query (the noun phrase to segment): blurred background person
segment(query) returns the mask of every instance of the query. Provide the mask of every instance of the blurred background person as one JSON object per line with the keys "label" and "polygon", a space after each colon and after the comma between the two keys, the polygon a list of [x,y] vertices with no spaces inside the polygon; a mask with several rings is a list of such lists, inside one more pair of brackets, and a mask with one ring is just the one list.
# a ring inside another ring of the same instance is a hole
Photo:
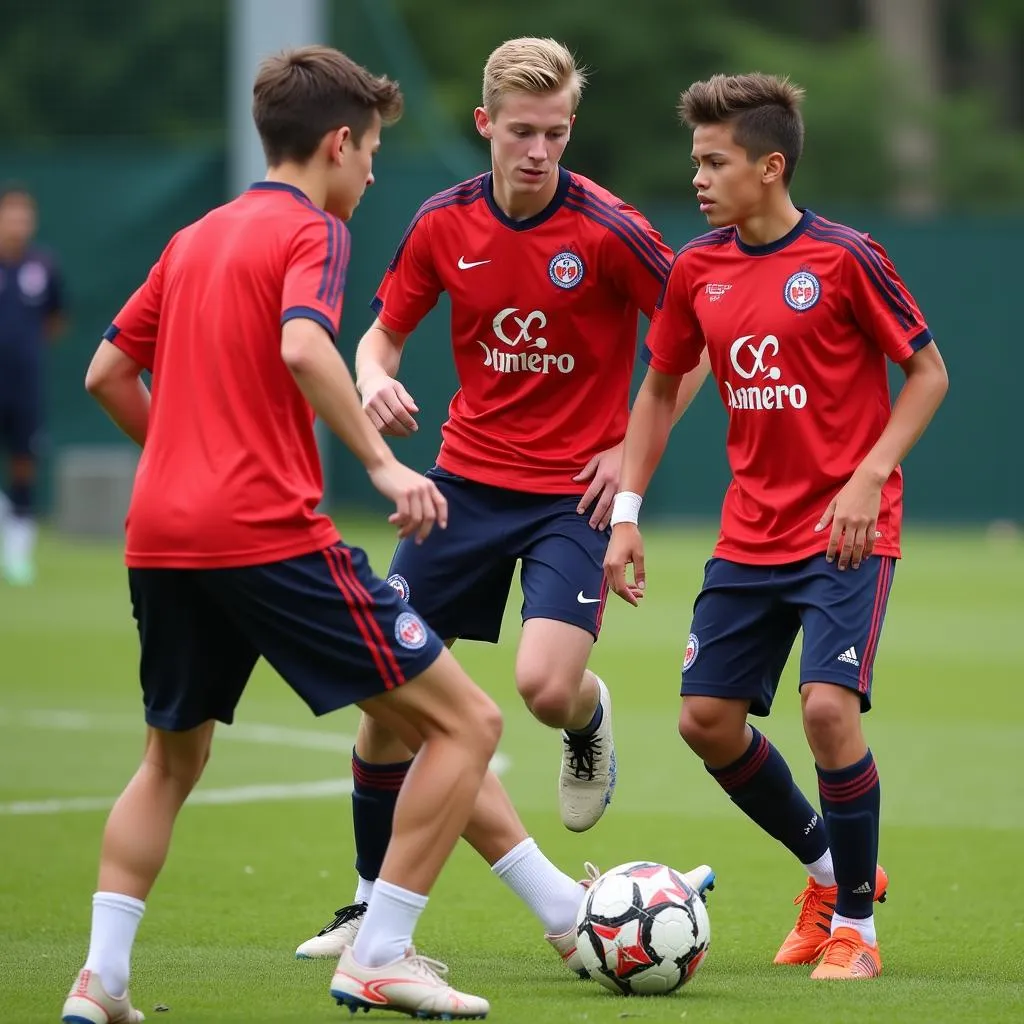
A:
{"label": "blurred background person", "polygon": [[34,198],[23,186],[11,185],[0,191],[0,446],[7,458],[7,490],[2,515],[2,571],[6,580],[13,585],[29,585],[34,579],[35,516],[38,449],[44,423],[43,376],[46,344],[64,331],[64,301],[61,275],[52,255],[33,245],[37,227],[37,210]]}

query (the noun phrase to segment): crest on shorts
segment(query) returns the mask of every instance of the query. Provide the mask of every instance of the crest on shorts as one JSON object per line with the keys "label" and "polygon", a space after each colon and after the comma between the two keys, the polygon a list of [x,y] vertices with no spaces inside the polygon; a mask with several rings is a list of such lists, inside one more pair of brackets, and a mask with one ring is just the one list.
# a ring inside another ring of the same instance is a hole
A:
{"label": "crest on shorts", "polygon": [[784,298],[787,304],[796,311],[805,311],[813,307],[819,300],[821,293],[821,287],[818,278],[812,273],[804,268],[789,277],[785,285]]}
{"label": "crest on shorts", "polygon": [[692,631],[689,635],[684,657],[683,670],[684,672],[688,670],[695,660],[699,652],[699,644],[698,637]]}
{"label": "crest on shorts", "polygon": [[428,635],[425,625],[418,615],[411,612],[402,612],[396,620],[395,629],[395,636],[398,643],[403,647],[410,650],[418,650],[426,644]]}
{"label": "crest on shorts", "polygon": [[558,287],[564,289],[572,289],[579,285],[583,280],[585,268],[582,259],[575,253],[568,250],[564,250],[555,255],[550,261],[548,271],[550,280]]}
{"label": "crest on shorts", "polygon": [[396,573],[391,575],[386,579],[386,583],[394,589],[403,600],[408,601],[410,596],[410,588],[408,582],[402,575]]}

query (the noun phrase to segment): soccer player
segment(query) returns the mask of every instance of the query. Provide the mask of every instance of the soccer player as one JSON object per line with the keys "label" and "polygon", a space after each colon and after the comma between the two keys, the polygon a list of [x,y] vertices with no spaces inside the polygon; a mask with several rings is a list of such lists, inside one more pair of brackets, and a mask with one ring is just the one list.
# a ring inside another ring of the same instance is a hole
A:
{"label": "soccer player", "polygon": [[32,245],[38,219],[34,197],[23,187],[9,186],[0,193],[0,446],[9,456],[9,500],[0,512],[0,531],[3,535],[2,573],[12,585],[30,585],[35,578],[34,557],[36,526],[34,521],[37,447],[43,420],[42,374],[45,346],[62,331],[64,306],[62,278],[54,256]]}
{"label": "soccer player", "polygon": [[[803,147],[802,90],[785,79],[752,74],[696,82],[681,96],[681,116],[692,129],[697,201],[713,230],[680,249],[646,343],[649,369],[631,414],[605,569],[611,588],[634,606],[644,593],[645,569],[636,513],[666,445],[679,381],[707,348],[729,421],[726,446],[733,477],[725,497],[720,535],[697,598],[682,671],[680,734],[737,806],[798,858],[809,874],[799,919],[774,959],[779,964],[818,964],[812,978],[859,979],[881,972],[872,901],[883,897],[888,880],[877,864],[880,790],[876,765],[863,737],[860,716],[871,707],[872,671],[901,540],[902,461],[928,424],[948,388],[944,364],[921,313],[881,247],[869,237],[795,206],[788,190]],[[817,767],[821,816],[800,791],[779,751],[747,719],[768,714],[785,664],[799,630],[804,634],[799,676],[804,730]],[[890,406],[885,358],[897,363],[907,377],[894,407]]]}
{"label": "soccer player", "polygon": [[[450,504],[451,524],[419,545],[400,542],[388,579],[450,644],[458,638],[496,643],[513,573],[522,563],[523,624],[515,666],[516,687],[537,720],[564,732],[559,789],[562,822],[575,832],[591,828],[603,813],[616,783],[609,690],[586,665],[600,628],[606,594],[602,570],[611,500],[617,485],[640,312],[652,314],[667,273],[671,252],[645,217],[600,186],[560,166],[586,77],[566,47],[552,39],[520,38],[505,42],[489,56],[483,72],[483,103],[474,113],[477,130],[491,145],[491,170],[430,198],[420,208],[398,247],[374,302],[377,318],[358,345],[357,385],[372,421],[385,433],[404,437],[416,429],[416,402],[397,377],[405,341],[446,290],[451,300],[451,339],[460,388],[451,402],[436,466],[428,472]],[[387,843],[395,793],[408,768],[410,753],[395,735],[363,716],[353,756],[353,812],[359,880],[353,905],[341,908],[325,929],[296,950],[299,957],[334,956],[355,935]],[[574,969],[574,924],[581,885],[554,867],[527,836],[496,777],[488,775],[466,838],[543,922],[548,938]],[[680,409],[699,387],[707,367],[700,367],[680,390]]]}
{"label": "soccer player", "polygon": [[[143,284],[114,319],[89,368],[86,386],[122,430],[143,448],[128,516],[126,554],[132,603],[141,639],[141,679],[148,731],[143,763],[111,812],[104,836],[88,958],[64,1005],[64,1022],[114,1024],[144,1019],[128,1003],[129,954],[146,899],[166,857],[175,818],[206,765],[216,721],[229,722],[257,659],[262,655],[317,715],[354,704],[398,732],[418,753],[397,800],[393,833],[358,942],[340,958],[330,991],[341,1004],[403,1011],[424,1018],[480,1017],[489,1011],[486,1000],[454,991],[443,979],[443,966],[414,954],[410,939],[428,893],[465,824],[501,730],[500,714],[408,604],[369,569],[363,552],[342,542],[331,520],[316,512],[323,484],[312,426],[317,413],[363,463],[375,487],[397,506],[390,518],[401,535],[421,540],[447,520],[446,504],[434,483],[398,463],[363,411],[351,377],[335,347],[351,239],[345,225],[369,183],[382,125],[399,116],[402,97],[395,83],[371,74],[335,50],[314,45],[264,60],[255,81],[253,112],[269,165],[266,179],[175,235]],[[153,371],[152,397],[140,379],[143,368]]]}

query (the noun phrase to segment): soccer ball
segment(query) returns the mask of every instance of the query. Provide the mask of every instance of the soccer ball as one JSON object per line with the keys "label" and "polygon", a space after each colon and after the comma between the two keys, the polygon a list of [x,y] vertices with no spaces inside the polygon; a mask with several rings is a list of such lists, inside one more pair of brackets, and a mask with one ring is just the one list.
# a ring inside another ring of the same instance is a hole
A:
{"label": "soccer ball", "polygon": [[674,991],[691,978],[705,958],[710,942],[710,920],[701,895],[685,881],[681,873],[659,863],[639,861],[619,865],[600,876],[590,887],[577,915],[577,951],[591,978],[612,991],[626,995],[659,995]]}

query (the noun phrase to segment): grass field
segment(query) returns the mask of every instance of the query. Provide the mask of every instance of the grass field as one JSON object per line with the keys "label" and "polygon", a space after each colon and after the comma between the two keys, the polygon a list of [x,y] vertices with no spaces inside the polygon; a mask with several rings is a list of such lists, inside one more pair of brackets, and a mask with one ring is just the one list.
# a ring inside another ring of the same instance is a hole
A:
{"label": "grass field", "polygon": [[[467,848],[460,849],[440,881],[416,936],[422,950],[451,964],[454,984],[489,997],[496,1022],[815,1022],[1024,1022],[1024,543],[911,530],[897,575],[876,669],[875,707],[866,724],[884,786],[881,858],[891,876],[890,898],[877,915],[886,973],[876,982],[838,987],[808,982],[809,969],[774,969],[770,957],[793,921],[803,876],[788,854],[740,815],[682,746],[675,731],[678,673],[692,601],[713,536],[706,532],[649,532],[648,597],[639,611],[613,600],[592,664],[613,686],[620,781],[613,807],[592,832],[573,836],[560,826],[554,797],[560,742],[521,710],[510,683],[519,603],[511,603],[502,644],[457,647],[461,660],[506,708],[505,779],[528,827],[552,859],[574,874],[586,859],[605,867],[630,859],[654,858],[684,869],[708,861],[720,878],[710,902],[712,952],[690,987],[667,998],[626,1000],[569,977],[542,939],[532,918]],[[135,950],[134,1003],[154,1021],[193,1022],[328,1022],[349,1017],[326,996],[331,963],[294,961],[293,949],[351,897],[353,849],[346,783],[354,713],[314,720],[271,672],[261,665],[232,728],[223,728],[196,803],[184,809],[171,858],[151,898]],[[0,590],[0,1020],[17,1024],[56,1021],[66,990],[85,955],[103,811],[135,768],[143,733],[136,679],[136,642],[118,546],[72,546],[48,536],[42,545],[40,583],[29,591]],[[802,740],[792,663],[766,731],[787,755],[800,781],[814,794],[813,766]],[[387,566],[390,534],[364,527],[348,533],[366,546],[378,572]]]}

